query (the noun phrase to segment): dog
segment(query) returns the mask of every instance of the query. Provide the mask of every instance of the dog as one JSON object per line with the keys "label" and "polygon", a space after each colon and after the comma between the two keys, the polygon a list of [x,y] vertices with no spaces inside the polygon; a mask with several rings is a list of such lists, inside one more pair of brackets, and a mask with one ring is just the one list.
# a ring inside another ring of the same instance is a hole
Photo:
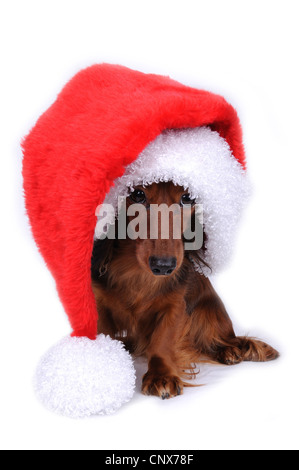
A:
{"label": "dog", "polygon": [[[91,266],[92,286],[98,310],[98,332],[122,340],[129,351],[136,356],[145,355],[148,361],[148,370],[142,380],[142,392],[147,395],[152,395],[167,399],[182,394],[184,386],[190,385],[186,381],[194,371],[194,365],[204,357],[214,362],[231,365],[246,361],[269,361],[277,358],[280,354],[269,345],[257,339],[236,336],[232,323],[223,303],[215,291],[208,277],[195,270],[194,261],[203,262],[198,250],[186,250],[184,240],[184,224],[180,222],[181,238],[175,238],[171,229],[169,239],[162,239],[160,228],[155,239],[147,238],[103,239],[95,241],[93,250]],[[150,222],[149,207],[154,204],[179,205],[182,211],[187,205],[190,210],[190,216],[193,222],[195,217],[195,202],[184,188],[168,183],[154,183],[149,186],[137,186],[126,199],[127,211],[132,204],[142,205],[146,209],[144,222]],[[204,232],[202,250],[205,250],[206,236]],[[133,220],[130,216],[127,223]]]}

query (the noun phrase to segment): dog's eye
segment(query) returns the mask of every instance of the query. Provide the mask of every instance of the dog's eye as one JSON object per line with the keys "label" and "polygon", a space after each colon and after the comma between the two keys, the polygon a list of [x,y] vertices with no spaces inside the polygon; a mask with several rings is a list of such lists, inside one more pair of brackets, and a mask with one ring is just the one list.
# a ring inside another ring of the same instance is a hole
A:
{"label": "dog's eye", "polygon": [[187,193],[183,195],[181,199],[181,204],[182,206],[189,205],[194,205],[195,203],[195,199],[193,199],[189,196],[191,195]]}
{"label": "dog's eye", "polygon": [[146,199],[146,195],[145,194],[142,190],[138,189],[136,189],[131,193],[130,197],[133,202],[142,204],[145,203]]}

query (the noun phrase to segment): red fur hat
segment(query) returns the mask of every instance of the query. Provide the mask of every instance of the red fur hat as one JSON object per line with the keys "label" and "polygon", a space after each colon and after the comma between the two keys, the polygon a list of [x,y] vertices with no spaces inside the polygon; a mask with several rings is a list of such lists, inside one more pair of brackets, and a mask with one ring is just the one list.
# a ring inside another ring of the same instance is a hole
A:
{"label": "red fur hat", "polygon": [[91,258],[94,240],[97,235],[97,207],[104,202],[113,202],[117,193],[125,194],[129,186],[136,183],[136,178],[147,184],[157,180],[172,180],[175,184],[184,185],[204,202],[205,229],[208,233],[210,263],[216,265],[231,240],[231,225],[234,225],[241,207],[245,164],[241,127],[235,110],[220,96],[185,86],[166,77],[145,74],[122,67],[104,64],[90,67],[77,74],[64,88],[53,105],[42,115],[23,143],[23,173],[26,208],[37,245],[56,281],[57,289],[73,330],[72,337],[65,338],[47,353],[39,364],[35,379],[37,395],[48,408],[68,416],[77,417],[113,412],[133,396],[135,381],[135,372],[131,358],[120,342],[97,333],[98,314],[91,284]]}
{"label": "red fur hat", "polygon": [[96,223],[95,210],[104,200],[115,180],[122,176],[127,166],[132,163],[151,141],[167,129],[181,129],[208,126],[226,140],[236,160],[245,168],[245,160],[240,123],[235,109],[220,96],[185,86],[167,77],[142,73],[120,66],[103,64],[90,67],[77,74],[64,88],[53,105],[42,115],[23,143],[24,158],[23,163],[23,172],[26,208],[37,245],[56,281],[57,289],[73,330],[73,336],[84,336],[95,340],[97,333],[97,310],[91,286],[91,257]]}

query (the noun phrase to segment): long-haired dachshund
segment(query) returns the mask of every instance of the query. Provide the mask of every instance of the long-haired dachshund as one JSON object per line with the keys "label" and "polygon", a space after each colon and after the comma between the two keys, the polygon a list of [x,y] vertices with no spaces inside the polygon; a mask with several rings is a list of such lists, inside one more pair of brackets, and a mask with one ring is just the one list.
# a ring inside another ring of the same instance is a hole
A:
{"label": "long-haired dachshund", "polygon": [[[171,236],[166,240],[159,236],[155,239],[148,238],[104,240],[97,240],[94,245],[92,260],[92,280],[99,316],[98,331],[114,338],[121,339],[133,355],[145,355],[148,360],[148,370],[143,379],[142,388],[143,394],[159,396],[163,399],[180,395],[187,384],[184,380],[193,369],[193,364],[199,361],[202,356],[221,363],[230,365],[246,361],[269,361],[278,357],[278,352],[266,343],[247,337],[236,337],[232,323],[221,300],[213,288],[208,278],[196,271],[194,267],[194,261],[200,261],[199,251],[185,251],[183,227],[182,236],[178,239]],[[132,204],[142,204],[147,208],[152,204],[179,204],[182,208],[188,204],[191,208],[191,217],[194,217],[195,203],[184,188],[168,183],[155,183],[146,187],[138,186],[126,200],[127,208]]]}

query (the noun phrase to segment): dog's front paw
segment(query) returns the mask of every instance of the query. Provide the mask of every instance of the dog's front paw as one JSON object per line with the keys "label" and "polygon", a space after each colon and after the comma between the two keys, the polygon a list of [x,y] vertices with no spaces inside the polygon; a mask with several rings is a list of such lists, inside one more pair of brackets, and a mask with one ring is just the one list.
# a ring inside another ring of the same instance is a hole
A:
{"label": "dog's front paw", "polygon": [[146,395],[150,395],[157,396],[163,399],[167,399],[183,394],[183,383],[178,376],[164,376],[156,375],[150,371],[145,374],[143,378],[142,389],[142,393]]}
{"label": "dog's front paw", "polygon": [[228,365],[232,365],[237,364],[243,361],[264,362],[273,360],[278,358],[279,354],[276,350],[266,343],[259,340],[254,339],[245,337],[236,337],[234,340],[235,344],[233,345],[220,348],[215,354],[215,359],[219,362]]}
{"label": "dog's front paw", "polygon": [[242,350],[239,348],[235,346],[228,346],[220,349],[219,349],[215,355],[216,360],[222,364],[230,365],[234,365],[239,363],[243,361],[243,357]]}

